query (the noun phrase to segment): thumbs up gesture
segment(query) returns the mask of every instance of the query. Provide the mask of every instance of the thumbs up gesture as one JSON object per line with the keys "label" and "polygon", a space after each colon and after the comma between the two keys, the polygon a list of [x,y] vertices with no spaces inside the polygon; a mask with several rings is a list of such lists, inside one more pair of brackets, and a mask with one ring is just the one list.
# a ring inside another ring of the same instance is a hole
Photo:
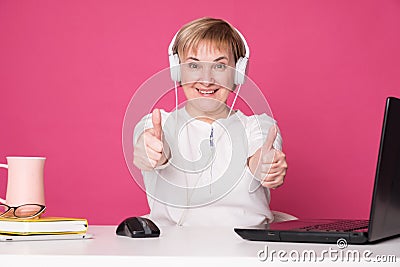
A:
{"label": "thumbs up gesture", "polygon": [[134,164],[140,169],[146,171],[153,170],[153,169],[166,163],[168,159],[170,154],[170,150],[168,145],[163,137],[163,132],[161,122],[161,114],[159,109],[154,109],[152,113],[152,120],[153,128],[148,129],[143,132],[139,137],[134,147]]}
{"label": "thumbs up gesture", "polygon": [[250,170],[255,177],[260,180],[262,186],[270,188],[276,188],[282,185],[286,174],[287,168],[286,155],[281,151],[277,150],[272,146],[277,136],[278,129],[274,124],[269,130],[265,143],[255,153],[255,154],[248,159],[248,166]]}

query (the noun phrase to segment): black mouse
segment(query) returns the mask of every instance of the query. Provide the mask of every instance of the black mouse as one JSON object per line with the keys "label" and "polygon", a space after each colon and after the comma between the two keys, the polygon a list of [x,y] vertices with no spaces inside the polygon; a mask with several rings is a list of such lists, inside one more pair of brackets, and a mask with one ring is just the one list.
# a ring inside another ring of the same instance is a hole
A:
{"label": "black mouse", "polygon": [[116,230],[116,234],[121,236],[125,236],[133,238],[159,237],[160,233],[160,231],[156,224],[149,219],[141,217],[129,217],[123,221],[119,224]]}

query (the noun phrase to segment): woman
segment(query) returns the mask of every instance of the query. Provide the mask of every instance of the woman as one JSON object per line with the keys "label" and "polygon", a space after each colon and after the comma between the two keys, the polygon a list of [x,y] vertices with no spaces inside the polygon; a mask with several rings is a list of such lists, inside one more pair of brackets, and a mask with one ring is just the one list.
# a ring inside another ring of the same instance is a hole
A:
{"label": "woman", "polygon": [[232,110],[237,97],[230,108],[226,104],[229,95],[236,89],[236,97],[244,79],[244,75],[249,53],[245,38],[225,20],[211,18],[202,18],[191,22],[182,27],[171,42],[170,52],[171,70],[172,78],[180,84],[187,100],[181,107],[170,113],[156,109],[135,126],[134,155],[134,164],[142,171],[149,200],[150,218],[160,225],[218,225],[247,226],[273,221],[273,216],[269,208],[270,195],[269,188],[276,188],[283,184],[287,166],[285,156],[281,149],[282,141],[274,120],[265,114],[249,116],[244,115],[240,110]]}

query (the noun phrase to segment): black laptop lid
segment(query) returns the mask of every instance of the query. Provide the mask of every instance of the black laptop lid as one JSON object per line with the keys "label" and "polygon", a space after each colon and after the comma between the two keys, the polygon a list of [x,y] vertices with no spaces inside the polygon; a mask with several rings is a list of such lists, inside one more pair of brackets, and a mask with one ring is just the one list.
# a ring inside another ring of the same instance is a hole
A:
{"label": "black laptop lid", "polygon": [[380,149],[378,159],[370,217],[370,221],[368,235],[369,242],[400,234],[400,99],[389,97],[386,102],[386,107],[381,137]]}

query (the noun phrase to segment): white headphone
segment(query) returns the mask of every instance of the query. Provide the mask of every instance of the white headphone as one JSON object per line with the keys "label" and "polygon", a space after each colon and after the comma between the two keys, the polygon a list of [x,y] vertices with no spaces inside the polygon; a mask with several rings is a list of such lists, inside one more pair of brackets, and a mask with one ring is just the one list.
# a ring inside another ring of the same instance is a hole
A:
{"label": "white headphone", "polygon": [[[237,60],[236,64],[236,68],[234,82],[236,85],[240,85],[244,83],[245,79],[246,70],[249,58],[250,53],[249,48],[245,39],[243,35],[235,28],[236,32],[238,33],[242,40],[245,47],[246,52],[245,53],[245,57],[241,57]],[[171,42],[168,48],[169,62],[170,63],[171,79],[175,82],[181,82],[181,74],[179,65],[180,61],[179,57],[177,53],[173,53],[173,48],[178,33],[176,33]]]}

